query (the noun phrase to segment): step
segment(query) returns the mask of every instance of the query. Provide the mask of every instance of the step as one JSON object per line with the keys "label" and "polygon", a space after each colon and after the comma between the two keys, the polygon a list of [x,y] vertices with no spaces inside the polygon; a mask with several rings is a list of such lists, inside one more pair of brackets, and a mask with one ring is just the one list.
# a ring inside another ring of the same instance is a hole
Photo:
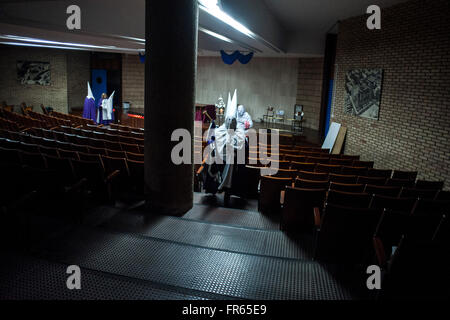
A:
{"label": "step", "polygon": [[77,227],[64,236],[47,242],[36,252],[46,252],[47,258],[66,264],[75,264],[81,267],[106,273],[192,290],[229,297],[248,299],[267,299],[271,300],[286,299],[313,299],[350,299],[357,298],[355,292],[345,287],[328,272],[326,266],[313,261],[288,259],[239,253],[200,247],[158,239],[129,234],[103,231],[98,228]]}
{"label": "step", "polygon": [[104,228],[121,232],[141,234],[143,236],[156,238],[169,241],[182,243],[200,247],[235,252],[240,253],[291,259],[311,259],[312,255],[312,236],[292,237],[278,230],[267,230],[221,224],[207,221],[164,216],[152,217],[149,218],[146,213],[128,212],[124,212],[115,216],[107,223],[101,226]]}
{"label": "step", "polygon": [[15,254],[3,254],[0,266],[0,298],[8,300],[79,300],[85,299],[92,300],[182,300],[229,299],[229,297],[211,294],[204,292],[169,286],[119,275],[81,268],[81,290],[70,290],[65,286],[68,277],[67,270],[68,264],[58,263],[26,255],[13,253]]}

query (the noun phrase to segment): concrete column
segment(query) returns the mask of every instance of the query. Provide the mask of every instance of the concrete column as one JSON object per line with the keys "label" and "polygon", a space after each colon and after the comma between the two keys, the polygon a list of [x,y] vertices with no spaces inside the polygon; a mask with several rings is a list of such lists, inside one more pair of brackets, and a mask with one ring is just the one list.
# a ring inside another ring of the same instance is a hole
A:
{"label": "concrete column", "polygon": [[156,1],[146,0],[146,50],[145,73],[145,166],[146,208],[150,212],[172,215],[181,215],[193,207],[193,164],[187,164],[175,165],[171,160],[171,149],[179,142],[172,142],[171,137],[173,130],[181,128],[186,129],[193,136],[195,101],[195,85],[197,54],[198,9],[197,0],[169,1]]}

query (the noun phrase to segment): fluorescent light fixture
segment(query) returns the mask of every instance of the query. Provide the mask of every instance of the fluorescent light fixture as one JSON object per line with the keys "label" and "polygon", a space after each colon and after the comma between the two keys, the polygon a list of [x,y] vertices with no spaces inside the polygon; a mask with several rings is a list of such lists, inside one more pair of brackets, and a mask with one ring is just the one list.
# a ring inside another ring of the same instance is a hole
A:
{"label": "fluorescent light fixture", "polygon": [[216,38],[229,43],[233,43],[233,40],[230,39],[226,37],[214,32],[199,26],[198,29],[200,31],[210,35]]}
{"label": "fluorescent light fixture", "polygon": [[[144,49],[136,49],[124,48],[113,46],[103,46],[84,44],[78,43],[62,42],[26,37],[17,36],[13,35],[0,35],[0,39],[4,39],[14,41],[12,42],[0,42],[3,44],[19,45],[23,46],[36,47],[42,47],[63,49],[86,50],[93,49],[114,50],[119,51],[138,52]],[[22,42],[16,42],[20,40]]]}
{"label": "fluorescent light fixture", "polygon": [[239,22],[230,16],[226,13],[220,8],[217,0],[199,0],[199,5],[200,9],[206,12],[227,24],[238,31],[246,35],[251,38],[255,38],[256,35],[250,30]]}

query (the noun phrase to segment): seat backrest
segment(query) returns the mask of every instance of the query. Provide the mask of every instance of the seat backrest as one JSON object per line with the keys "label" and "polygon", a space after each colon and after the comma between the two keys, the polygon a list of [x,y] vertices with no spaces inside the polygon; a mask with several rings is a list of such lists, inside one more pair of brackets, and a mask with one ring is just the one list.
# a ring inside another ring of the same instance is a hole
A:
{"label": "seat backrest", "polygon": [[395,211],[402,212],[410,214],[411,213],[416,201],[416,199],[412,197],[394,197],[374,194],[376,195],[373,195],[370,203],[370,207],[374,209],[387,209]]}
{"label": "seat backrest", "polygon": [[331,204],[350,207],[357,208],[368,208],[370,203],[371,197],[369,194],[362,192],[348,192],[332,190],[329,190],[326,201]]}
{"label": "seat backrest", "polygon": [[136,154],[140,153],[140,151],[138,145],[135,144],[121,143],[121,149],[127,152],[136,153]]}
{"label": "seat backrest", "polygon": [[72,144],[71,147],[72,150],[75,151],[79,152],[88,153],[89,151],[89,147],[85,145]]}
{"label": "seat backrest", "polygon": [[126,155],[127,159],[137,161],[144,161],[144,155],[140,153],[126,152]]}
{"label": "seat backrest", "polygon": [[92,154],[107,155],[106,150],[105,148],[100,148],[89,146],[88,149],[89,149],[89,153]]}
{"label": "seat backrest", "polygon": [[385,195],[386,196],[396,197],[400,194],[401,187],[397,186],[381,186],[369,184],[366,184],[366,186],[364,192],[371,194]]}
{"label": "seat backrest", "polygon": [[58,153],[60,158],[67,158],[77,160],[79,160],[79,157],[77,152],[75,151],[60,149],[58,149]]}
{"label": "seat backrest", "polygon": [[386,178],[380,177],[373,177],[359,176],[357,182],[357,183],[362,184],[368,184],[381,186],[386,184]]}
{"label": "seat backrest", "polygon": [[348,264],[363,263],[368,257],[373,258],[372,243],[372,239],[379,217],[379,212],[366,208],[355,208],[336,205],[326,203],[322,217],[320,229],[315,250],[315,258],[320,261],[343,264]]}
{"label": "seat backrest", "polygon": [[352,159],[345,159],[331,158],[329,162],[331,164],[345,166],[351,166],[354,160]]}
{"label": "seat backrest", "polygon": [[127,158],[126,152],[125,151],[121,151],[106,149],[107,156],[108,156],[116,158]]}
{"label": "seat backrest", "polygon": [[384,170],[385,169],[379,169],[369,168],[367,174],[367,176],[372,177],[379,177],[390,178],[392,174],[392,170],[388,169]]}
{"label": "seat backrest", "polygon": [[281,177],[295,179],[297,175],[297,170],[286,169],[282,169],[272,170],[268,168],[267,169],[269,174],[268,175],[276,177]]}
{"label": "seat backrest", "polygon": [[357,180],[357,176],[355,175],[348,175],[331,173],[329,175],[329,180],[332,182],[342,183],[351,184],[356,184]]}
{"label": "seat backrest", "polygon": [[374,162],[372,161],[366,161],[354,160],[353,162],[353,166],[356,167],[360,167],[373,168]]}
{"label": "seat backrest", "polygon": [[362,176],[366,176],[368,168],[364,167],[343,166],[342,166],[341,174],[350,175]]}
{"label": "seat backrest", "polygon": [[289,178],[283,178],[267,176],[261,176],[260,191],[259,204],[259,208],[261,212],[271,214],[275,214],[279,213],[281,207],[280,203],[281,191],[285,189],[285,187],[291,185],[293,179]]}
{"label": "seat backrest", "polygon": [[415,182],[414,181],[414,180],[407,179],[389,178],[391,179],[387,179],[386,184],[388,186],[392,186],[409,187],[413,187]]}
{"label": "seat backrest", "polygon": [[329,186],[329,182],[327,181],[316,181],[312,180],[302,179],[297,178],[295,181],[295,186],[296,188],[313,189],[324,189],[328,190]]}
{"label": "seat backrest", "polygon": [[416,171],[410,171],[394,170],[393,175],[392,173],[392,178],[397,179],[414,180],[415,182],[418,172]]}
{"label": "seat backrest", "polygon": [[287,186],[285,195],[281,223],[283,230],[311,230],[314,226],[314,219],[313,208],[323,208],[323,206],[326,194],[326,189],[311,189],[295,188]]}
{"label": "seat backrest", "polygon": [[423,198],[426,199],[435,199],[435,198],[439,191],[438,189],[423,189],[413,188],[403,187],[400,193],[400,196],[403,197]]}
{"label": "seat backrest", "polygon": [[127,163],[126,158],[118,158],[107,156],[102,156],[102,159],[105,165],[106,170],[109,174],[110,173],[116,170],[119,170],[122,177],[126,177],[130,175],[129,170]]}
{"label": "seat backrest", "polygon": [[298,176],[300,179],[316,181],[327,181],[329,180],[328,175],[328,173],[322,172],[316,172],[302,171],[298,171]]}
{"label": "seat backrest", "polygon": [[330,190],[332,190],[348,192],[362,193],[364,191],[364,187],[366,187],[362,184],[350,183],[351,184],[346,183],[330,182]]}
{"label": "seat backrest", "polygon": [[328,157],[322,157],[318,156],[318,157],[313,156],[309,156],[306,158],[306,162],[310,163],[321,164],[328,164],[330,160]]}
{"label": "seat backrest", "polygon": [[320,172],[335,173],[341,173],[342,166],[338,165],[330,165],[319,163],[318,163],[315,169],[316,172]]}

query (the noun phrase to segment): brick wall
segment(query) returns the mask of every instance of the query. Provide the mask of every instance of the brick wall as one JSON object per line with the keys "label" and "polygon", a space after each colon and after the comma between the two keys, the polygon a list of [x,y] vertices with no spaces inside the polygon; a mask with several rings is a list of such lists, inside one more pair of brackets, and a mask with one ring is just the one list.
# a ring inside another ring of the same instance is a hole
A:
{"label": "brick wall", "polygon": [[90,81],[90,53],[83,51],[73,51],[67,54],[67,87],[68,105],[69,111],[75,108],[82,109],[84,105],[84,101],[87,94],[87,82]]}
{"label": "brick wall", "polygon": [[[336,94],[332,120],[348,127],[345,148],[345,154],[361,154],[363,160],[374,160],[376,168],[387,168],[419,171],[419,179],[446,180],[445,188],[450,189],[450,40],[449,33],[450,27],[449,0],[413,0],[382,10],[381,30],[370,31],[366,27],[366,16],[355,17],[342,22],[339,27],[336,62],[337,66]],[[384,70],[379,116],[379,120],[372,120],[344,114],[343,110],[345,95],[345,71],[354,68],[380,68]]]}
{"label": "brick wall", "polygon": [[133,108],[144,108],[144,101],[145,71],[144,64],[140,62],[139,55],[122,54],[122,102],[130,102]]}
{"label": "brick wall", "polygon": [[305,113],[303,126],[312,129],[318,130],[319,126],[322,86],[323,64],[323,58],[301,58],[299,61],[297,91],[296,103],[302,105]]}
{"label": "brick wall", "polygon": [[[24,102],[28,105],[33,105],[35,111],[40,112],[40,104],[53,107],[57,111],[67,113],[70,107],[82,107],[87,93],[87,89],[86,84],[90,77],[89,52],[81,52],[75,51],[38,48],[7,46],[0,46],[0,93],[0,101],[6,101],[8,105],[13,105],[17,106]],[[50,72],[51,84],[48,86],[36,85],[22,85],[17,78],[17,68],[16,64],[18,60],[38,61],[50,63]]]}

